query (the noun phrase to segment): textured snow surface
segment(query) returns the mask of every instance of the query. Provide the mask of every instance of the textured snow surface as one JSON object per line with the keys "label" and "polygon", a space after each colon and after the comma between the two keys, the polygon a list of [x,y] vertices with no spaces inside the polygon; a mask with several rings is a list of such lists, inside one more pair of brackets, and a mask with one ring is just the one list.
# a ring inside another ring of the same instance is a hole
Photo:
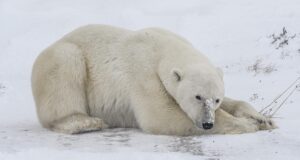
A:
{"label": "textured snow surface", "polygon": [[30,87],[30,77],[32,65],[38,54],[45,48],[68,32],[80,26],[93,23],[102,24],[109,24],[134,30],[153,26],[165,28],[185,37],[198,49],[209,57],[215,64],[223,69],[227,96],[248,101],[259,110],[270,102],[300,75],[300,0],[242,0],[213,0],[209,1],[189,0],[182,1],[176,0],[118,0],[105,1],[101,0],[53,0],[49,1],[37,0],[0,0],[0,160],[70,159],[74,160],[85,159],[175,159],[231,159],[235,160],[247,159],[251,160],[256,159],[283,159],[296,160],[300,159],[300,92],[298,88],[276,115],[275,121],[279,128],[275,130],[239,135],[218,135],[187,137],[161,136],[150,135],[134,129],[116,129],[79,135],[67,135],[50,132],[39,125],[36,115]]}

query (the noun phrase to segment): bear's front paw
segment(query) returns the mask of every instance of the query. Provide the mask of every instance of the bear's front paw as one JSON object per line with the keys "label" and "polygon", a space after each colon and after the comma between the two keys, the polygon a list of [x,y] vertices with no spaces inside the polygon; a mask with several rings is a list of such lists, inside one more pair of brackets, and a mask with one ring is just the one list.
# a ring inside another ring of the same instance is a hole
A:
{"label": "bear's front paw", "polygon": [[277,128],[277,127],[273,121],[269,118],[262,115],[260,116],[251,116],[248,118],[254,119],[257,124],[259,128],[259,130],[269,130]]}
{"label": "bear's front paw", "polygon": [[255,120],[242,117],[240,118],[235,118],[235,120],[229,125],[226,128],[222,127],[223,131],[220,133],[229,134],[233,134],[250,133],[255,132],[259,130],[259,126],[257,124]]}
{"label": "bear's front paw", "polygon": [[275,124],[271,119],[272,118],[267,117],[256,111],[253,107],[246,103],[242,103],[234,113],[234,116],[239,117],[246,118],[252,121],[254,121],[257,126],[258,126],[259,130],[268,130],[272,129],[277,128]]}

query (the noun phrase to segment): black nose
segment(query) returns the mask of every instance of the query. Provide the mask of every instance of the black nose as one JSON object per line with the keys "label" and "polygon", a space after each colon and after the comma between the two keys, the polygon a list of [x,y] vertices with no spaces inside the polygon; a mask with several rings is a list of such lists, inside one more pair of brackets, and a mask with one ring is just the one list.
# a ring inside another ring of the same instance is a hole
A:
{"label": "black nose", "polygon": [[213,123],[202,123],[203,128],[206,129],[211,129],[213,127]]}

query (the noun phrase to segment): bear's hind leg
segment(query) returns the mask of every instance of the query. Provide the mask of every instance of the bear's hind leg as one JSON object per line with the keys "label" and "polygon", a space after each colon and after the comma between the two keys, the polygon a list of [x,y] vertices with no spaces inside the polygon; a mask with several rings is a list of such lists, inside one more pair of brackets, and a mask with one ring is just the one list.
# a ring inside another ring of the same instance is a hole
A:
{"label": "bear's hind leg", "polygon": [[33,93],[37,109],[38,116],[41,123],[44,127],[55,131],[72,134],[80,133],[102,129],[107,127],[105,123],[101,119],[93,117],[90,117],[88,103],[86,95],[86,87],[87,75],[86,66],[83,54],[80,48],[71,43],[58,43],[49,48],[42,53],[36,61],[32,74],[32,85]]}
{"label": "bear's hind leg", "polygon": [[100,130],[108,127],[103,121],[102,119],[96,117],[92,117],[82,114],[74,114],[72,115],[71,115],[56,121],[51,124],[50,129],[54,131],[59,132],[70,134],[76,134],[94,131]]}

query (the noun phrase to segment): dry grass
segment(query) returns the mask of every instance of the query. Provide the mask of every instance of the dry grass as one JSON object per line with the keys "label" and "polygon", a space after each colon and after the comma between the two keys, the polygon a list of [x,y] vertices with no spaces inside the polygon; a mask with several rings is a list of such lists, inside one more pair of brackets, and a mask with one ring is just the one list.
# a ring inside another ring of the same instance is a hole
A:
{"label": "dry grass", "polygon": [[4,85],[0,83],[0,95],[4,94],[5,92],[4,91],[6,87]]}
{"label": "dry grass", "polygon": [[278,34],[273,33],[273,34],[268,37],[272,39],[271,44],[275,45],[276,47],[274,48],[278,49],[283,48],[289,44],[290,40],[294,39],[296,36],[296,34],[289,34],[285,27],[283,27],[282,32]]}
{"label": "dry grass", "polygon": [[255,63],[247,67],[247,71],[252,72],[256,73],[254,74],[256,75],[260,73],[267,74],[269,74],[275,71],[277,71],[276,66],[273,64],[263,64],[263,63],[262,59],[258,59],[254,62]]}

